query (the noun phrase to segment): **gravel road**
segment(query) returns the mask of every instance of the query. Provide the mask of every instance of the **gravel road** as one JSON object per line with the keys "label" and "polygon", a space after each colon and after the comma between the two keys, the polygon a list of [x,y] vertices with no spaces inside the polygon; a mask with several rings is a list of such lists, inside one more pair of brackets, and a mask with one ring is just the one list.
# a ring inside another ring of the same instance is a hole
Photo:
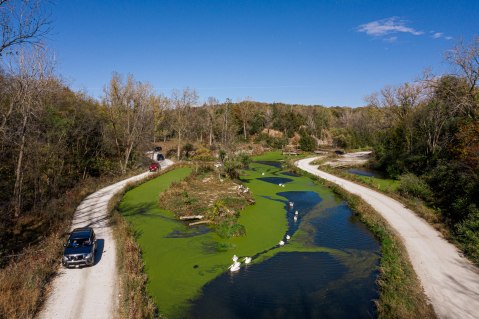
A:
{"label": "gravel road", "polygon": [[[94,228],[97,239],[98,250],[96,254],[94,266],[77,269],[66,269],[60,266],[58,273],[52,284],[52,291],[45,304],[44,308],[38,317],[46,319],[59,318],[63,319],[72,318],[78,319],[83,318],[117,318],[118,297],[116,255],[116,247],[109,221],[108,203],[115,194],[123,190],[127,183],[141,180],[151,173],[146,172],[122,181],[104,188],[86,197],[78,207],[73,218],[71,229],[79,227],[90,226]],[[170,160],[165,160],[161,165],[163,169],[173,164]]]}
{"label": "gravel road", "polygon": [[376,211],[382,215],[401,237],[405,245],[412,264],[424,288],[426,294],[439,318],[479,318],[479,270],[460,254],[455,246],[449,243],[430,225],[396,200],[370,189],[319,170],[315,165],[309,164],[317,158],[302,159],[295,163],[299,168],[336,184],[348,191],[359,196],[373,207]]}

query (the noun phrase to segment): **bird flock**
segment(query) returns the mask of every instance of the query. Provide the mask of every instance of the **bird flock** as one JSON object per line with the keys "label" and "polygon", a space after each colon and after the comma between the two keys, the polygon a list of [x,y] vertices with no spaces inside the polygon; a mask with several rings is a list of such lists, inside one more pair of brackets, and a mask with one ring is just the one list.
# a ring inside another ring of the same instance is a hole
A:
{"label": "bird flock", "polygon": [[[234,263],[227,268],[229,268],[231,272],[235,272],[241,269],[241,263],[239,260],[238,256],[234,255],[232,258],[233,262]],[[285,245],[291,238],[290,234],[286,234],[284,238],[280,240],[278,244],[280,247]],[[252,257],[244,257],[243,261],[246,265],[252,262]],[[297,222],[299,213],[298,210],[295,210],[293,218],[294,222]],[[249,190],[248,188],[241,185],[238,190],[242,192],[248,192]],[[294,202],[290,201],[288,203],[289,208],[292,209],[294,206]],[[285,184],[279,182],[278,186],[283,187],[285,187]],[[265,174],[263,171],[262,175],[264,176]]]}
{"label": "bird flock", "polygon": [[[229,268],[231,272],[235,272],[241,269],[241,263],[239,260],[238,256],[234,255],[232,258],[233,262],[234,263],[227,268]],[[285,239],[280,240],[278,244],[280,247],[285,245],[291,238],[290,234],[286,234],[284,238]],[[252,262],[252,257],[244,257],[243,262],[245,263],[243,264],[248,264]],[[299,213],[297,209],[294,213],[294,217],[293,218],[295,222],[297,221]],[[292,208],[294,205],[294,203],[289,201],[288,205]]]}

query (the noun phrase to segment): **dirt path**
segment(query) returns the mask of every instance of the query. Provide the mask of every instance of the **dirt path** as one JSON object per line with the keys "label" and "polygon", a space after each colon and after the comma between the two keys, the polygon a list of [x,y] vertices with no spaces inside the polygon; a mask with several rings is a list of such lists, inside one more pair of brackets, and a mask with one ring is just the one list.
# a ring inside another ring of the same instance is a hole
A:
{"label": "dirt path", "polygon": [[431,226],[397,201],[370,189],[319,170],[315,166],[309,164],[317,158],[299,160],[295,163],[299,168],[336,184],[340,186],[349,192],[358,195],[372,206],[377,212],[381,214],[398,233],[403,240],[415,271],[420,279],[425,291],[433,306],[435,311],[440,318],[479,318],[479,270],[466,259],[461,254],[453,245],[449,243]]}
{"label": "dirt path", "polygon": [[[58,273],[52,284],[52,291],[39,317],[47,319],[60,318],[64,319],[71,318],[117,318],[118,295],[116,257],[116,248],[108,218],[108,203],[115,194],[123,190],[127,183],[143,179],[150,173],[146,172],[102,189],[86,197],[78,207],[73,218],[71,229],[86,226],[90,226],[94,228],[97,238],[98,250],[95,257],[95,266],[78,269],[66,269],[60,266]],[[166,159],[162,164],[163,169],[174,163]]]}

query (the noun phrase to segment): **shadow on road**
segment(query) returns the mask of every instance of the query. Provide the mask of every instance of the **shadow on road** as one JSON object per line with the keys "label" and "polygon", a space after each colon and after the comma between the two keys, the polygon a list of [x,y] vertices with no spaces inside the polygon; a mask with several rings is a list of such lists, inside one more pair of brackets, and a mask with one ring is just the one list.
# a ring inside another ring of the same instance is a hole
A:
{"label": "shadow on road", "polygon": [[97,265],[100,261],[102,257],[104,249],[104,239],[97,239],[97,249],[95,255],[95,261],[94,265]]}

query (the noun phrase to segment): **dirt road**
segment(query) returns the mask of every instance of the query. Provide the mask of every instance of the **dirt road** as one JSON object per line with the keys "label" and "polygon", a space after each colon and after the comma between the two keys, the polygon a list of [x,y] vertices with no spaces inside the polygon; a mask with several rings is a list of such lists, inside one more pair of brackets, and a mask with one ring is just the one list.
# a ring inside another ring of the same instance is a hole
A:
{"label": "dirt road", "polygon": [[[58,274],[52,284],[52,291],[39,317],[46,319],[59,318],[63,319],[72,318],[117,318],[118,295],[116,257],[116,248],[108,218],[108,203],[115,194],[123,190],[127,183],[143,179],[150,173],[146,172],[104,188],[86,197],[76,210],[72,223],[71,229],[86,226],[92,226],[96,233],[98,248],[95,258],[95,266],[78,269],[67,269],[60,267]],[[166,160],[160,165],[165,168],[173,164],[170,160]]]}
{"label": "dirt road", "polygon": [[397,201],[370,189],[319,170],[315,166],[309,164],[317,158],[302,159],[295,163],[299,168],[336,184],[340,186],[349,192],[358,195],[372,206],[377,212],[381,214],[398,233],[403,240],[415,271],[420,279],[426,294],[433,306],[435,311],[440,318],[479,318],[479,270],[466,259],[461,254],[453,245],[449,243],[431,226]]}

